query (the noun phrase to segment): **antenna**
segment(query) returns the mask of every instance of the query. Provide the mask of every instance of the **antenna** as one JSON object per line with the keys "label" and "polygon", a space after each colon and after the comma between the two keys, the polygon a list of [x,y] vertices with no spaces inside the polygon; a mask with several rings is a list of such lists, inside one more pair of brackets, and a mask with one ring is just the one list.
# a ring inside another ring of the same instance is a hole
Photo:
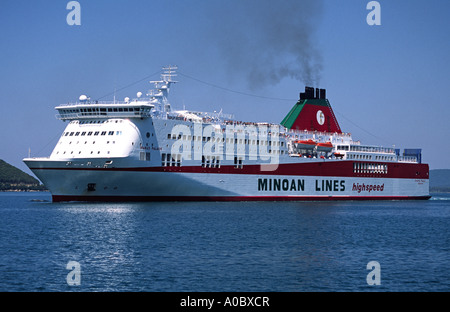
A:
{"label": "antenna", "polygon": [[168,65],[170,66],[163,67],[163,73],[161,76],[164,81],[171,82],[175,82],[177,81],[172,81],[172,77],[175,76],[177,76],[176,71],[178,68],[178,66]]}

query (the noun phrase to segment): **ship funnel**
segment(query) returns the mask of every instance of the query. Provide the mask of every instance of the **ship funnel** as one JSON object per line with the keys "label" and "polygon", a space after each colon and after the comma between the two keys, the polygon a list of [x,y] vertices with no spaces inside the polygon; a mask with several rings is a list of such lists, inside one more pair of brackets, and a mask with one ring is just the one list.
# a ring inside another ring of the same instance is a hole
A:
{"label": "ship funnel", "polygon": [[315,88],[315,89],[312,87],[305,87],[305,92],[300,93],[300,100],[311,99],[326,99],[326,90],[324,89]]}
{"label": "ship funnel", "polygon": [[329,102],[326,98],[326,90],[324,89],[315,88],[306,86],[305,91],[300,93],[300,99],[286,116],[281,123],[284,128],[311,131],[316,131],[332,133],[341,133],[341,130]]}

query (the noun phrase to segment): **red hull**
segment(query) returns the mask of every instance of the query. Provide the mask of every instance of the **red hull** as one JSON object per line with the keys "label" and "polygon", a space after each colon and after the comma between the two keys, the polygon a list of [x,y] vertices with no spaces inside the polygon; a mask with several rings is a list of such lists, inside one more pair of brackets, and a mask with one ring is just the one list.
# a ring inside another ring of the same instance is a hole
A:
{"label": "red hull", "polygon": [[261,165],[244,165],[243,168],[236,168],[233,166],[221,166],[221,168],[206,168],[199,166],[161,167],[143,167],[121,168],[79,168],[73,167],[29,168],[33,170],[72,170],[95,171],[122,171],[145,172],[171,172],[194,173],[238,174],[254,174],[275,175],[298,176],[338,177],[355,177],[390,178],[413,179],[429,179],[429,166],[426,164],[400,163],[383,163],[388,165],[387,173],[355,173],[353,167],[353,163],[363,163],[372,164],[378,162],[346,161],[320,161],[316,162],[311,162],[287,164],[279,164],[275,171],[261,171]]}

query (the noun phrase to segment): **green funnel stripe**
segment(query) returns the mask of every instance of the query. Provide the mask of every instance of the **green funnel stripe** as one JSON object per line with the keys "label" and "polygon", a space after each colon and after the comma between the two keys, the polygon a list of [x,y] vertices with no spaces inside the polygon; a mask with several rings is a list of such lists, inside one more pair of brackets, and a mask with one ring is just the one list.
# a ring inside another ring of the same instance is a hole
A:
{"label": "green funnel stripe", "polygon": [[303,108],[305,103],[306,103],[306,100],[302,100],[304,101],[298,101],[290,111],[281,122],[281,125],[288,129],[291,129],[293,125],[299,114]]}

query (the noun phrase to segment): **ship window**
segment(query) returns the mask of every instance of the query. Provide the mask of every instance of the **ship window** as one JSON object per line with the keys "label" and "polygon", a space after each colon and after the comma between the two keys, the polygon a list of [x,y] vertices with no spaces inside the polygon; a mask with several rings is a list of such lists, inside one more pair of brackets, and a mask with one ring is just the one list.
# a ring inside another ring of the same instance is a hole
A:
{"label": "ship window", "polygon": [[243,167],[243,162],[241,157],[237,158],[239,157],[234,157],[234,168],[237,168],[242,169]]}
{"label": "ship window", "polygon": [[110,131],[109,130],[108,135],[114,135],[114,131]]}
{"label": "ship window", "polygon": [[72,132],[71,131],[70,136],[73,136],[74,134],[74,132]]}
{"label": "ship window", "polygon": [[176,166],[176,155],[172,155],[172,164],[170,165],[175,166]]}
{"label": "ship window", "polygon": [[202,156],[202,167],[205,167],[206,161],[206,160],[205,156]]}
{"label": "ship window", "polygon": [[97,136],[99,133],[99,131],[96,131],[94,134],[94,136]]}
{"label": "ship window", "polygon": [[106,135],[106,131],[102,131],[101,133],[102,137],[104,135]]}

